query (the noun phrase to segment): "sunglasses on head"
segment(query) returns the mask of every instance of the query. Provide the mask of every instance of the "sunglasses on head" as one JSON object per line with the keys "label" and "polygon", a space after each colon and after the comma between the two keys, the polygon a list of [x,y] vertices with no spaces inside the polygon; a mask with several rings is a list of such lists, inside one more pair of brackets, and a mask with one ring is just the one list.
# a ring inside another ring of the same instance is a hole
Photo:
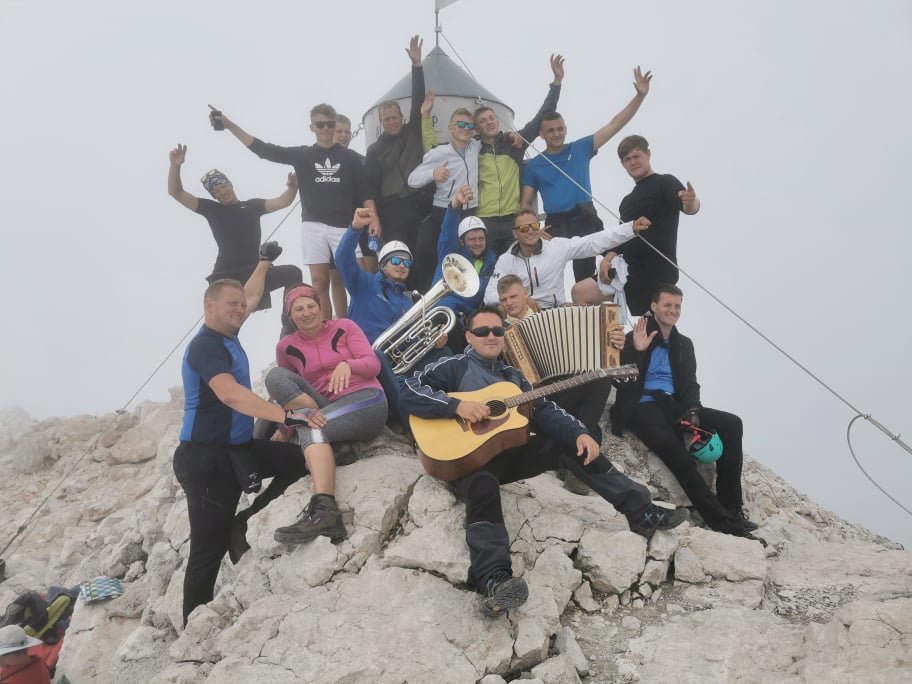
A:
{"label": "sunglasses on head", "polygon": [[481,327],[474,328],[469,331],[473,335],[477,337],[486,337],[491,333],[493,333],[495,337],[503,337],[505,332],[503,326],[479,326]]}
{"label": "sunglasses on head", "polygon": [[475,130],[476,126],[477,125],[473,122],[460,121],[454,122],[454,125],[461,129]]}
{"label": "sunglasses on head", "polygon": [[397,266],[401,265],[406,268],[410,268],[412,264],[412,260],[408,258],[405,258],[397,256],[392,256],[389,260],[392,265]]}
{"label": "sunglasses on head", "polygon": [[320,129],[325,128],[335,128],[337,122],[333,121],[317,121],[313,122],[313,126]]}
{"label": "sunglasses on head", "polygon": [[531,231],[535,232],[539,231],[541,227],[539,222],[535,221],[527,224],[523,224],[515,227],[515,230],[522,234],[525,234]]}

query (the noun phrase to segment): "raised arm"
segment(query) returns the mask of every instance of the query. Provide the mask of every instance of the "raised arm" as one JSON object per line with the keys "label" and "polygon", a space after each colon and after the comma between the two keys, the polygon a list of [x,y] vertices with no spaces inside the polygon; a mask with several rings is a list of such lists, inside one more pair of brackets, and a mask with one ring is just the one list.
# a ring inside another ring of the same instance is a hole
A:
{"label": "raised arm", "polygon": [[531,207],[535,198],[536,192],[536,188],[527,185],[523,185],[521,191],[520,207]]}
{"label": "raised arm", "polygon": [[438,144],[437,134],[433,127],[433,123],[431,115],[435,99],[435,94],[433,90],[428,90],[425,95],[419,109],[420,115],[423,153],[426,153]]}
{"label": "raised arm", "polygon": [[[247,302],[247,308],[245,314],[245,321],[257,308],[264,292],[266,274],[272,265],[272,261],[262,257],[254,271],[248,279],[244,286],[244,291]],[[280,247],[278,252],[281,253]],[[277,258],[277,253],[274,258]]]}
{"label": "raised arm", "polygon": [[288,175],[286,190],[280,196],[266,200],[265,205],[266,213],[271,213],[285,208],[291,205],[297,193],[298,189],[297,179],[294,172],[289,172]]}
{"label": "raised arm", "polygon": [[373,218],[373,212],[368,209],[359,208],[355,210],[351,227],[346,231],[340,241],[335,253],[335,263],[343,283],[349,294],[353,296],[360,291],[366,290],[369,286],[373,276],[358,266],[355,253],[360,235],[360,231],[367,227]]}
{"label": "raised arm", "polygon": [[[542,119],[545,114],[556,111],[561,90],[561,86],[564,75],[564,59],[562,55],[552,54],[550,58],[550,64],[553,75],[553,79],[549,87],[549,91],[540,108],[533,118],[518,132],[522,139],[531,143],[538,135],[541,128]],[[523,147],[527,146],[524,141]]]}
{"label": "raised arm", "polygon": [[411,128],[418,129],[421,116],[422,103],[425,97],[425,81],[422,63],[422,52],[423,42],[417,34],[411,38],[409,46],[406,50],[412,65],[411,78],[411,99],[409,119],[407,125]]}
{"label": "raised arm", "polygon": [[170,164],[168,178],[168,192],[173,198],[192,211],[196,211],[199,205],[199,199],[184,190],[182,185],[181,174],[181,167],[185,160],[187,147],[178,143],[178,146],[169,153]]}
{"label": "raised arm", "polygon": [[596,131],[593,136],[593,146],[596,151],[609,140],[631,120],[640,107],[648,92],[652,74],[648,70],[644,75],[638,65],[634,71],[634,85],[636,93],[632,100],[604,126]]}
{"label": "raised arm", "polygon": [[214,123],[221,123],[225,129],[230,131],[241,143],[248,147],[253,143],[254,137],[242,129],[235,123],[226,116],[214,109],[210,114],[210,121]]}

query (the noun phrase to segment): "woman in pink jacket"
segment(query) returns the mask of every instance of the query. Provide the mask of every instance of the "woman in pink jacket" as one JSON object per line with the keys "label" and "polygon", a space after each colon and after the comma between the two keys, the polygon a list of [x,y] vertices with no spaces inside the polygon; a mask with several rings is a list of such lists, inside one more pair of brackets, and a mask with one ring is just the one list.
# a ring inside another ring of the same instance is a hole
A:
{"label": "woman in pink jacket", "polygon": [[300,517],[292,526],[276,529],[275,540],[288,544],[302,544],[322,535],[338,542],[347,536],[335,498],[335,461],[332,442],[373,439],[383,430],[387,417],[387,402],[377,376],[380,370],[380,362],[361,329],[349,319],[324,320],[318,296],[314,289],[305,285],[291,289],[285,296],[285,312],[297,330],[282,338],[277,345],[277,367],[268,373],[265,383],[270,395],[287,410],[295,409],[304,414],[308,425],[297,427],[298,438],[312,479],[314,494]]}

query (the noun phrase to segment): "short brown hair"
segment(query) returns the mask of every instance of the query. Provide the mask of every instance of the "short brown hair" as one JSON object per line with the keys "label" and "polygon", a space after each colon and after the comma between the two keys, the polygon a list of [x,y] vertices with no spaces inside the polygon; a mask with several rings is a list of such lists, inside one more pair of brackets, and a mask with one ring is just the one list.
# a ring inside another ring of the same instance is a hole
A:
{"label": "short brown hair", "polygon": [[218,298],[222,290],[229,287],[237,289],[243,292],[244,288],[243,284],[234,279],[220,279],[214,281],[209,285],[204,294],[204,302],[207,300],[214,300]]}
{"label": "short brown hair", "polygon": [[468,109],[464,108],[458,108],[452,112],[450,119],[450,125],[454,122],[458,116],[464,116],[474,121],[474,118],[472,114]]}
{"label": "short brown hair", "polygon": [[551,121],[559,119],[563,119],[562,115],[556,111],[551,111],[543,115],[541,120],[542,124],[547,121]]}
{"label": "short brown hair", "polygon": [[335,120],[337,115],[335,110],[330,104],[322,103],[313,107],[310,112],[311,121],[316,115],[321,115]]}
{"label": "short brown hair", "polygon": [[336,113],[335,119],[337,123],[344,123],[349,125],[349,128],[351,125],[351,121],[349,117],[340,113]]}
{"label": "short brown hair", "polygon": [[522,281],[517,275],[511,273],[503,276],[497,281],[497,291],[498,295],[502,295],[506,290],[515,285],[518,285],[524,288]]}
{"label": "short brown hair", "polygon": [[674,284],[666,283],[657,286],[654,290],[652,296],[652,302],[657,304],[662,294],[670,294],[670,295],[683,297],[683,291]]}
{"label": "short brown hair", "polygon": [[377,108],[378,116],[382,115],[382,111],[385,109],[394,108],[399,112],[400,116],[402,115],[401,107],[398,101],[394,100],[386,100],[379,103]]}
{"label": "short brown hair", "polygon": [[649,152],[649,146],[648,142],[643,136],[637,135],[631,135],[624,138],[619,144],[617,150],[619,158],[622,160],[635,149],[638,149],[644,152]]}
{"label": "short brown hair", "polygon": [[473,118],[476,118],[486,111],[490,111],[496,115],[492,107],[487,105],[482,105],[484,106],[479,107],[475,110],[473,114]]}

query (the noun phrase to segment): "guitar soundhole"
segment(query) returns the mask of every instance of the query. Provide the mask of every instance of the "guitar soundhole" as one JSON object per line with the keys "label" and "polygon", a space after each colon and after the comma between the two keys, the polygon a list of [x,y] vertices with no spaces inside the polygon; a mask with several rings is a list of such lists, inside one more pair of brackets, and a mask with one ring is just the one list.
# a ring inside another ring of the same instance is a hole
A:
{"label": "guitar soundhole", "polygon": [[506,411],[506,406],[504,402],[499,400],[493,400],[486,403],[490,411],[492,417],[503,415]]}

